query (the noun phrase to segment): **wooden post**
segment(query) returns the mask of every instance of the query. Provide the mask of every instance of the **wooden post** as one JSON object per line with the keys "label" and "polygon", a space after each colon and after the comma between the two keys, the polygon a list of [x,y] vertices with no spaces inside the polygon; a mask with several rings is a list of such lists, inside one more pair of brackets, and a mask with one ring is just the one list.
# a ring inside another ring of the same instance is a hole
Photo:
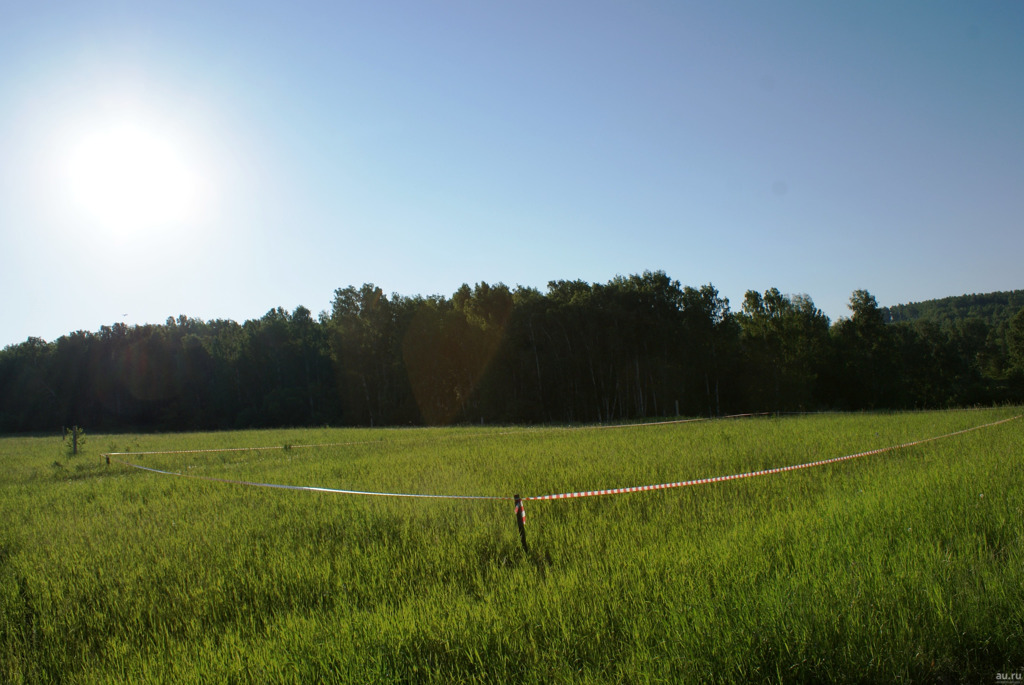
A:
{"label": "wooden post", "polygon": [[525,509],[520,494],[515,494],[514,498],[516,519],[521,541],[521,543],[525,553],[529,554],[527,544],[525,526]]}

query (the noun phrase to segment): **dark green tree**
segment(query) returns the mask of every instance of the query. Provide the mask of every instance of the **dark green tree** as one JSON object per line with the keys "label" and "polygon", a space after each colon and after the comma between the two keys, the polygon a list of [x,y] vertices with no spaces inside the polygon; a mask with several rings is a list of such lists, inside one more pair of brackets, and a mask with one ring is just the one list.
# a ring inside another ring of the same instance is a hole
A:
{"label": "dark green tree", "polygon": [[721,297],[714,285],[708,284],[696,289],[688,286],[683,289],[681,304],[681,319],[680,342],[683,348],[686,370],[684,385],[687,412],[695,414],[719,415],[723,413],[723,386],[729,379],[729,371],[736,356],[740,328],[730,313],[728,299]]}
{"label": "dark green tree", "polygon": [[847,319],[842,319],[833,327],[834,355],[834,398],[838,406],[849,409],[872,409],[898,406],[896,391],[900,381],[898,375],[900,368],[896,363],[894,335],[884,322],[883,314],[874,296],[865,290],[857,290],[851,295],[849,306],[853,315]]}
{"label": "dark green tree", "polygon": [[755,291],[746,291],[742,311],[736,316],[742,332],[745,375],[744,382],[748,409],[781,411],[810,409],[819,405],[817,382],[828,360],[829,337],[829,320],[807,295],[800,295],[789,298],[772,287],[762,296]]}
{"label": "dark green tree", "polygon": [[1014,369],[1021,373],[1024,373],[1024,306],[1011,320],[1007,332],[1007,343],[1009,360]]}

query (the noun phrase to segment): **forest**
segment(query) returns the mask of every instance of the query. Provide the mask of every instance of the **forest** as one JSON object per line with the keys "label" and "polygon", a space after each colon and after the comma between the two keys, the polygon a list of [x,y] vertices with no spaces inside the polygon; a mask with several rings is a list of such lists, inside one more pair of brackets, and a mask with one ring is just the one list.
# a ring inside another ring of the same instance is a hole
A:
{"label": "forest", "polygon": [[1024,290],[1009,291],[980,294],[972,294],[892,306],[883,309],[883,315],[886,323],[912,322],[919,320],[927,320],[949,326],[962,319],[979,319],[990,325],[995,327],[1008,322],[1010,318],[1024,306]]}
{"label": "forest", "polygon": [[451,297],[388,295],[373,284],[336,289],[330,309],[315,316],[305,307],[271,309],[261,318],[243,322],[170,317],[163,325],[104,326],[97,332],[77,331],[50,343],[36,338],[0,350],[0,433],[52,432],[71,425],[106,431],[222,429],[323,425],[395,426],[470,423],[555,423],[604,422],[679,415],[712,416],[738,413],[937,408],[1024,401],[1024,306],[1013,312],[1004,306],[980,316],[934,318],[906,316],[899,321],[864,289],[851,293],[850,315],[831,322],[807,295],[747,291],[738,312],[712,285],[686,287],[659,270],[599,283],[558,280],[540,289],[482,283],[461,286]]}

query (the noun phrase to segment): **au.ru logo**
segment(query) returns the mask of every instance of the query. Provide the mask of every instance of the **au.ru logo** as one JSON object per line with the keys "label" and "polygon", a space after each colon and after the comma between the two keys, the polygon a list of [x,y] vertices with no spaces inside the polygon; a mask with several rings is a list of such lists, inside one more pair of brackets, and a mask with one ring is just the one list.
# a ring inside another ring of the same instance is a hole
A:
{"label": "au.ru logo", "polygon": [[1024,673],[1020,672],[1009,672],[1005,673],[997,673],[994,680],[998,683],[1020,683],[1024,682]]}

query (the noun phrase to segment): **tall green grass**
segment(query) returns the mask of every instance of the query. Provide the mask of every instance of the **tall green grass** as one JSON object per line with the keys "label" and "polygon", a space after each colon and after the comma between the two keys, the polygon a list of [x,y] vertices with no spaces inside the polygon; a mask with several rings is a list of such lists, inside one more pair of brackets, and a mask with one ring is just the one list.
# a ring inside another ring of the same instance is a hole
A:
{"label": "tall green grass", "polygon": [[[124,461],[206,477],[375,491],[512,496],[661,483],[808,462],[936,436],[1020,414],[1019,407],[961,412],[766,418],[613,429],[489,428],[266,431],[177,435],[91,435],[84,456],[64,458],[58,438],[5,438],[0,447],[0,682],[720,682],[994,681],[996,673],[1024,670],[1024,419],[837,465],[710,485],[585,499],[526,503],[530,554],[520,548],[510,501],[393,499],[256,488],[153,474],[102,461],[102,451],[132,452]],[[275,450],[138,455],[146,450],[281,446]],[[310,443],[348,444],[304,449]]]}

